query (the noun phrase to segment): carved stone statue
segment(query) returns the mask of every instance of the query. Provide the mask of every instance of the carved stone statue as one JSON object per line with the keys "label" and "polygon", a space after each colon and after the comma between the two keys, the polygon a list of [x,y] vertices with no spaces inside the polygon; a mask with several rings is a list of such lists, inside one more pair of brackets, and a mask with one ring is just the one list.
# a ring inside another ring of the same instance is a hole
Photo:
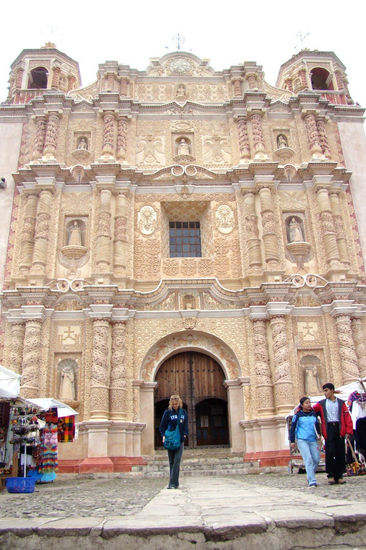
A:
{"label": "carved stone statue", "polygon": [[293,218],[290,220],[288,228],[289,242],[302,242],[304,241],[304,237],[300,223],[297,221],[295,217],[291,217]]}
{"label": "carved stone statue", "polygon": [[80,150],[88,150],[88,141],[86,137],[82,136],[79,140],[78,143],[78,147],[76,147]]}
{"label": "carved stone statue", "polygon": [[189,144],[185,138],[181,138],[178,143],[177,148],[177,154],[180,155],[190,155],[190,149]]}
{"label": "carved stone statue", "polygon": [[187,95],[186,94],[186,88],[184,84],[180,84],[177,86],[176,93],[176,98],[179,100],[186,99]]}
{"label": "carved stone statue", "polygon": [[75,400],[76,396],[75,385],[75,374],[74,370],[72,366],[66,364],[62,369],[60,375],[60,384],[59,395],[60,399]]}
{"label": "carved stone statue", "polygon": [[68,242],[67,244],[71,246],[82,246],[82,239],[81,228],[79,222],[75,220],[68,225]]}
{"label": "carved stone statue", "polygon": [[306,395],[317,395],[320,391],[319,383],[318,380],[317,369],[315,365],[311,366],[310,365],[305,367],[304,378],[304,389]]}
{"label": "carved stone statue", "polygon": [[279,134],[277,137],[277,147],[280,148],[288,147],[288,142],[286,136],[282,134]]}

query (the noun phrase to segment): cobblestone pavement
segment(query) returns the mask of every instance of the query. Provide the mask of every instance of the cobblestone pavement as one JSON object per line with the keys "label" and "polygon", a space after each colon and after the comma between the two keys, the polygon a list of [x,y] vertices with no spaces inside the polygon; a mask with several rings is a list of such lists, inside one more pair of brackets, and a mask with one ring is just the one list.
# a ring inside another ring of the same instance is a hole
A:
{"label": "cobblestone pavement", "polygon": [[[8,494],[5,490],[0,495],[0,517],[32,518],[43,517],[85,517],[128,516],[138,512],[167,485],[167,479],[161,478],[121,477],[117,476],[95,477],[83,478],[79,477],[67,478],[61,475],[53,484],[37,485],[34,493],[26,494]],[[307,488],[306,476],[302,474],[271,473],[231,476],[231,480],[235,479],[241,486],[266,487],[297,491],[301,493],[312,491],[318,496],[333,499],[340,499],[352,501],[365,502],[366,510],[366,476],[352,477],[346,477],[346,485],[328,486],[325,473],[317,474],[318,487],[311,490]],[[201,476],[201,482],[203,486],[210,483],[210,477]],[[184,489],[184,477],[181,477],[181,485]]]}

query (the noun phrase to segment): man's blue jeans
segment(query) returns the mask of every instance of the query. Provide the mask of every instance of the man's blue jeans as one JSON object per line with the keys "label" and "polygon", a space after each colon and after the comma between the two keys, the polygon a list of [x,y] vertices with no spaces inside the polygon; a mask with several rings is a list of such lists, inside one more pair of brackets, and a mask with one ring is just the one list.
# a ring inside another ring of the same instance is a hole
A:
{"label": "man's blue jeans", "polygon": [[316,485],[316,480],[315,475],[320,459],[320,452],[317,441],[311,441],[300,439],[297,440],[297,445],[303,459],[307,475],[307,480],[309,485]]}
{"label": "man's blue jeans", "polygon": [[176,450],[168,450],[169,464],[170,468],[170,472],[169,487],[179,488],[179,478],[180,466],[181,458],[183,453],[184,443],[181,443],[181,446]]}

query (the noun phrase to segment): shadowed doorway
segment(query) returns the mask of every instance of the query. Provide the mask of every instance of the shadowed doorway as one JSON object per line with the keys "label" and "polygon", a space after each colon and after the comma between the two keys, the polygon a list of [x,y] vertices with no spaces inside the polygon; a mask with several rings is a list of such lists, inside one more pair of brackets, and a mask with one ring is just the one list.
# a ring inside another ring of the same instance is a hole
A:
{"label": "shadowed doorway", "polygon": [[168,404],[170,395],[179,393],[188,412],[189,424],[189,436],[187,444],[189,448],[214,445],[229,445],[229,438],[227,404],[227,391],[223,384],[225,377],[221,367],[216,361],[209,356],[202,353],[189,351],[177,354],[171,357],[162,364],[156,376],[157,388],[155,394],[155,447],[162,447],[159,425],[162,415]]}

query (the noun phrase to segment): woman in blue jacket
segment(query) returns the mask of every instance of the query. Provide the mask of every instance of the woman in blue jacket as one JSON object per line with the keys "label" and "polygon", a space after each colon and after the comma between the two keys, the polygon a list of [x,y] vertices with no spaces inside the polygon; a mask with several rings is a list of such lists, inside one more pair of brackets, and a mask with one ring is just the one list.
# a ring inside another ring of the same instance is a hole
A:
{"label": "woman in blue jacket", "polygon": [[291,450],[294,450],[296,446],[295,439],[297,440],[297,445],[303,459],[307,475],[308,485],[312,488],[317,486],[315,475],[320,459],[320,451],[318,443],[318,437],[320,437],[320,426],[316,414],[312,409],[311,403],[309,398],[305,396],[300,399],[300,407],[298,411],[293,417],[290,432],[290,442]]}
{"label": "woman in blue jacket", "polygon": [[187,412],[183,407],[182,401],[179,395],[172,395],[170,398],[168,409],[165,410],[159,428],[162,438],[163,444],[165,439],[165,432],[168,428],[171,432],[176,429],[177,423],[179,417],[179,427],[181,443],[180,447],[175,450],[168,450],[168,454],[170,470],[170,476],[168,489],[178,489],[179,485],[179,480],[180,464],[184,446],[184,442],[188,435],[188,416]]}

